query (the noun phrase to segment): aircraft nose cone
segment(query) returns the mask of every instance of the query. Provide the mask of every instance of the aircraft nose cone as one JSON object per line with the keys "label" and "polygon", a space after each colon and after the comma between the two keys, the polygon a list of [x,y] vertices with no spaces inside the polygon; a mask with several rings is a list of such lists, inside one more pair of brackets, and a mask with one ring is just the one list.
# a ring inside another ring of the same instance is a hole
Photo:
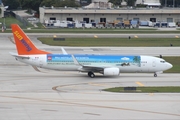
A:
{"label": "aircraft nose cone", "polygon": [[172,68],[174,66],[172,64],[168,63],[167,66],[168,69]]}

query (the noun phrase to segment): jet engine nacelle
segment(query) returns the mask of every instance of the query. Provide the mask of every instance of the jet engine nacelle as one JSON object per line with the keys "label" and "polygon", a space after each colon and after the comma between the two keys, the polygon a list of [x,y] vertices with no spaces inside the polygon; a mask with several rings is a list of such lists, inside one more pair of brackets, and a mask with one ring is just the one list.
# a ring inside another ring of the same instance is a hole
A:
{"label": "jet engine nacelle", "polygon": [[113,68],[105,68],[104,71],[104,76],[118,76],[120,73],[120,69],[115,67]]}

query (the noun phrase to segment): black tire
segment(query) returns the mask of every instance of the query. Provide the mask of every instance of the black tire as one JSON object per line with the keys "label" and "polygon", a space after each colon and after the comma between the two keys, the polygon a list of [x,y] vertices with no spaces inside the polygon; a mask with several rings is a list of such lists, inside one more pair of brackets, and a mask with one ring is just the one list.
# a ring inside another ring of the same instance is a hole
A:
{"label": "black tire", "polygon": [[154,77],[157,77],[157,74],[155,72]]}
{"label": "black tire", "polygon": [[92,78],[96,77],[95,76],[93,72],[90,76]]}
{"label": "black tire", "polygon": [[88,72],[88,76],[92,78],[96,77],[95,76],[93,72]]}

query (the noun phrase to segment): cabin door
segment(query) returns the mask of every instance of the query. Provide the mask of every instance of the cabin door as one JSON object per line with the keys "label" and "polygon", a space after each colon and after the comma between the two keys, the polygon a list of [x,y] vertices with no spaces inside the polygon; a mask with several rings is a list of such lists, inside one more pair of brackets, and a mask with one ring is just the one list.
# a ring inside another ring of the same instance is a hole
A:
{"label": "cabin door", "polygon": [[156,62],[157,61],[153,60],[152,65],[152,67],[156,67]]}
{"label": "cabin door", "polygon": [[43,67],[43,61],[41,57],[39,59],[39,67]]}

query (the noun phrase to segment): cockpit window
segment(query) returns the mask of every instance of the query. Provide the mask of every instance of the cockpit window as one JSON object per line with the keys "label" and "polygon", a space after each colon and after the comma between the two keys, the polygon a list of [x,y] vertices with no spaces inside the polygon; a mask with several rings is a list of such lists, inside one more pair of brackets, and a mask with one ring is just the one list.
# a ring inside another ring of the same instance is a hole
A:
{"label": "cockpit window", "polygon": [[161,63],[165,63],[165,61],[160,61]]}

